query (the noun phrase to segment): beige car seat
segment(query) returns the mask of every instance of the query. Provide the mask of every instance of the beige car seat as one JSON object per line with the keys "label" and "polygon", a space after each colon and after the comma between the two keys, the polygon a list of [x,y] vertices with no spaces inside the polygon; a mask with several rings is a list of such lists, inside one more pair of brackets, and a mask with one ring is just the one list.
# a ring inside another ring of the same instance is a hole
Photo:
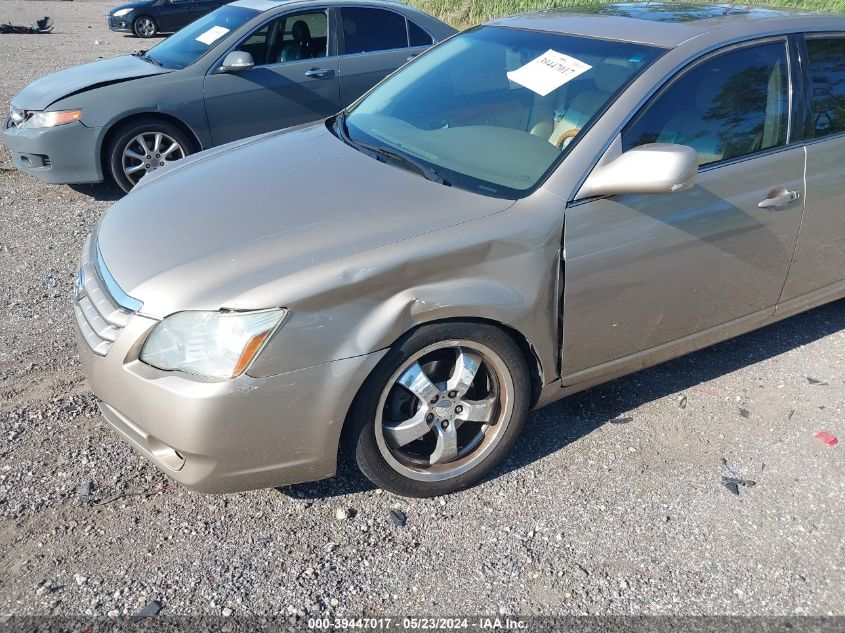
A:
{"label": "beige car seat", "polygon": [[550,143],[557,144],[563,133],[583,128],[613,94],[617,92],[631,74],[626,62],[611,60],[594,67],[589,73],[593,85],[592,89],[582,90],[569,99],[570,85],[565,85],[547,96],[537,98],[531,113],[530,134],[548,139]]}

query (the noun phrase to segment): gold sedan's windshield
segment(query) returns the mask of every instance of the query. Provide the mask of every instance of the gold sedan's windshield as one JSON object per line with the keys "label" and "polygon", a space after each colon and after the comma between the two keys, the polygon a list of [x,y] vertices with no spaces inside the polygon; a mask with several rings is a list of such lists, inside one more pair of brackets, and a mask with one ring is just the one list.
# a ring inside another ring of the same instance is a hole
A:
{"label": "gold sedan's windshield", "polygon": [[344,129],[349,141],[390,160],[416,166],[423,175],[435,174],[438,181],[492,196],[516,199],[535,189],[584,130],[631,79],[663,53],[662,49],[636,44],[498,27],[483,27],[458,36],[437,47],[379,86],[346,115]]}

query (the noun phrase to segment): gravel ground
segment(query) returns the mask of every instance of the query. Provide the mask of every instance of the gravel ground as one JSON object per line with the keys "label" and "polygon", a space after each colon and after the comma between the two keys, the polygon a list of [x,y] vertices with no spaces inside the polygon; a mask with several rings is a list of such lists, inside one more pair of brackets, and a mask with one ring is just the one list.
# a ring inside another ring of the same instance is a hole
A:
{"label": "gravel ground", "polygon": [[[167,614],[230,615],[269,614],[303,618],[310,614],[552,614],[845,615],[845,473],[842,444],[831,448],[814,436],[823,430],[845,440],[845,302],[833,304],[739,339],[586,392],[533,414],[514,455],[488,482],[461,494],[434,500],[404,500],[371,488],[346,466],[334,481],[227,496],[202,496],[178,487],[141,459],[107,428],[81,375],[74,346],[69,298],[78,254],[85,235],[118,194],[115,186],[51,187],[15,172],[4,153],[0,159],[0,590],[0,615],[124,616],[157,599]],[[48,36],[0,36],[0,108],[30,80],[62,67],[138,49],[140,42],[105,30],[106,2],[0,2],[0,21],[30,23],[46,13],[56,18],[56,32]],[[722,485],[723,459],[740,475],[757,483],[735,495]],[[408,520],[403,527],[391,520],[390,509],[399,509]],[[87,481],[93,489],[87,498],[78,493]]]}

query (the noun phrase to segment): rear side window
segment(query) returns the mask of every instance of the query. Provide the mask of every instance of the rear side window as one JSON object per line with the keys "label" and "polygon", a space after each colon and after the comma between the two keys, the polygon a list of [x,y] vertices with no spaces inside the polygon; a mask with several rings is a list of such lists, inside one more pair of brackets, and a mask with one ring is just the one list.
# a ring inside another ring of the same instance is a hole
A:
{"label": "rear side window", "polygon": [[789,77],[785,43],[776,42],[746,47],[719,55],[684,73],[641,114],[623,135],[623,145],[625,150],[649,143],[672,143],[690,146],[697,151],[701,166],[738,158],[786,144],[789,115]]}
{"label": "rear side window", "polygon": [[409,20],[408,23],[408,29],[410,44],[411,47],[430,46],[433,44],[433,37],[416,24]]}
{"label": "rear side window", "polygon": [[408,47],[408,32],[405,18],[398,14],[385,10],[366,8],[341,8],[341,14],[345,46],[344,50],[345,54],[352,54],[388,50]]}
{"label": "rear side window", "polygon": [[845,132],[845,37],[838,38],[812,38],[807,40],[807,45],[812,86],[812,108],[811,135],[819,138],[838,133]]}

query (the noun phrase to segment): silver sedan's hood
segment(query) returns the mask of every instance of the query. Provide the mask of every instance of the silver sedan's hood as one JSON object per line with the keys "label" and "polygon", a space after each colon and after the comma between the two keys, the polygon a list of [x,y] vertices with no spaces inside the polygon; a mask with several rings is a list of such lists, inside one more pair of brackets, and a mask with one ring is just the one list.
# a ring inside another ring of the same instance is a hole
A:
{"label": "silver sedan's hood", "polygon": [[131,55],[123,56],[99,61],[67,69],[41,78],[30,84],[12,99],[12,105],[23,110],[44,110],[52,104],[70,95],[102,86],[159,74],[172,72]]}
{"label": "silver sedan's hood", "polygon": [[98,237],[103,260],[122,289],[144,303],[143,313],[159,318],[180,310],[255,309],[284,305],[286,280],[297,287],[306,282],[304,271],[386,245],[492,214],[508,208],[514,203],[436,184],[408,171],[380,163],[339,141],[322,123],[317,125],[265,136],[207,157],[202,153],[181,169],[177,166],[112,206],[100,225]]}

